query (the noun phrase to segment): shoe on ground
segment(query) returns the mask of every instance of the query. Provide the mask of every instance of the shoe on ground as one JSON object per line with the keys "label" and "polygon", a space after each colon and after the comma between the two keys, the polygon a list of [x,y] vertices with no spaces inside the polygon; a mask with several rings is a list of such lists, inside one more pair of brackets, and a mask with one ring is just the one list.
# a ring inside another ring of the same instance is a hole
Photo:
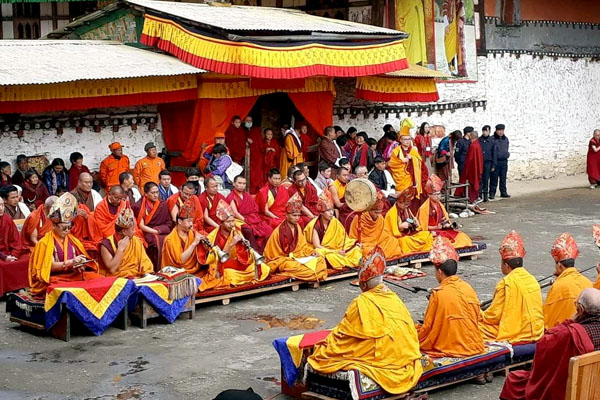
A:
{"label": "shoe on ground", "polygon": [[590,190],[595,190],[596,189],[596,185],[594,184],[589,186]]}
{"label": "shoe on ground", "polygon": [[483,202],[488,202],[489,200],[489,196],[486,194],[484,194],[483,197]]}
{"label": "shoe on ground", "polygon": [[509,198],[512,196],[507,193],[505,194],[501,194],[501,196],[499,197],[504,198]]}
{"label": "shoe on ground", "polygon": [[490,195],[489,198],[490,201],[495,200],[495,196]]}
{"label": "shoe on ground", "polygon": [[485,377],[485,374],[481,374],[483,375],[479,375],[474,378],[474,383],[478,385],[484,385],[488,382],[487,381]]}
{"label": "shoe on ground", "polygon": [[494,377],[492,372],[489,372],[485,374],[485,379],[487,383],[489,383],[493,382],[493,379]]}

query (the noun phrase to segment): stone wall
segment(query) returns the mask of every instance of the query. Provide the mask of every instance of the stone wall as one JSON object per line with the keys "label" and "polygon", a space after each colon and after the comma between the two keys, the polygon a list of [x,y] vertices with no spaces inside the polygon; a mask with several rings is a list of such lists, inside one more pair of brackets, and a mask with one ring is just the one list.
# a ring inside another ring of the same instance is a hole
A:
{"label": "stone wall", "polygon": [[[541,59],[528,55],[503,55],[478,57],[479,81],[475,83],[451,83],[439,84],[440,102],[456,102],[468,100],[487,100],[487,108],[466,108],[420,115],[413,113],[411,117],[417,125],[425,121],[434,124],[444,125],[448,132],[472,124],[479,132],[483,125],[506,124],[506,136],[511,140],[511,156],[509,166],[509,178],[515,180],[549,178],[565,174],[570,175],[585,172],[587,145],[594,129],[600,127],[598,112],[600,108],[600,63],[584,59],[557,58],[545,57]],[[407,114],[391,115],[387,118],[380,114],[376,120],[371,113],[366,119],[362,113],[353,118],[346,114],[343,118],[334,117],[334,123],[346,128],[352,125],[374,137],[381,137],[383,124],[390,123],[396,127]],[[336,86],[338,93],[335,107],[359,106],[368,106],[368,103],[351,100],[353,88],[345,82]]]}
{"label": "stone wall", "polygon": [[[31,128],[23,131],[23,136],[19,137],[11,124],[11,130],[0,132],[0,160],[11,162],[13,173],[16,167],[15,163],[17,154],[25,154],[29,156],[45,154],[50,162],[55,158],[62,158],[70,169],[69,155],[76,151],[82,153],[84,157],[84,163],[93,171],[98,171],[101,160],[110,154],[108,147],[110,143],[117,141],[125,146],[124,152],[130,159],[132,169],[138,159],[145,157],[144,144],[152,140],[160,151],[164,146],[160,118],[159,118],[154,130],[150,130],[149,120],[153,115],[156,119],[156,107],[146,107],[142,108],[121,108],[102,110],[102,114],[86,114],[81,116],[89,120],[97,119],[102,122],[106,120],[111,121],[116,117],[119,121],[119,132],[113,132],[113,126],[101,124],[102,128],[99,132],[95,132],[92,125],[83,128],[82,133],[77,133],[74,127],[63,127],[63,132],[60,136],[55,127],[45,128],[42,121],[40,129],[35,129],[35,124],[30,122]],[[39,116],[21,116],[23,121],[46,120],[56,118],[65,118],[69,113],[58,113]],[[130,124],[132,117],[137,119],[137,129],[133,130]],[[140,123],[142,118],[148,119],[145,124]],[[126,126],[123,122],[124,117],[129,122]],[[71,118],[76,114],[70,113]]]}

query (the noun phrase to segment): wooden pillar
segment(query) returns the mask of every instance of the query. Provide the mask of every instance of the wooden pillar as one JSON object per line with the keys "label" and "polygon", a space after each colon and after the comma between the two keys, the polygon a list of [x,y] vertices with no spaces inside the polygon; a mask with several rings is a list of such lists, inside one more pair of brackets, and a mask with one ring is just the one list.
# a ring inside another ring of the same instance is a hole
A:
{"label": "wooden pillar", "polygon": [[372,25],[380,26],[381,27],[385,26],[386,4],[386,0],[373,0],[372,5],[372,14],[371,21]]}

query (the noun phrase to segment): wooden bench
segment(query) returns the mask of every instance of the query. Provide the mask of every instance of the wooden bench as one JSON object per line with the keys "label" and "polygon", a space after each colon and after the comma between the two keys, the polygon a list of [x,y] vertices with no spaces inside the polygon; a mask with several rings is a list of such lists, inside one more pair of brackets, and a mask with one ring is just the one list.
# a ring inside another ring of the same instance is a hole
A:
{"label": "wooden bench", "polygon": [[566,395],[566,400],[600,400],[600,350],[590,353],[570,358]]}
{"label": "wooden bench", "polygon": [[[140,298],[135,307],[130,313],[139,324],[141,329],[146,329],[149,320],[162,317],[150,303],[141,295]],[[195,297],[191,295],[188,301],[179,315],[177,319],[194,319],[195,315]]]}

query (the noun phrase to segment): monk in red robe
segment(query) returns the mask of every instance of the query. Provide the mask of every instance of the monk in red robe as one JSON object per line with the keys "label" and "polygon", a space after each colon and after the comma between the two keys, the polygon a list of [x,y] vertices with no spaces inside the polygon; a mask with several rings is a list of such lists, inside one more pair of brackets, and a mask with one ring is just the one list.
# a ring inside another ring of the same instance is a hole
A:
{"label": "monk in red robe", "polygon": [[144,186],[144,195],[141,200],[132,206],[139,228],[142,232],[145,240],[148,245],[147,252],[154,266],[157,271],[161,269],[161,264],[160,259],[162,252],[162,248],[165,237],[171,232],[172,224],[167,204],[159,200],[159,194],[158,185],[153,182],[147,182]]}
{"label": "monk in red robe", "polygon": [[308,148],[316,144],[316,140],[314,138],[314,134],[309,133],[308,125],[306,123],[302,123],[298,125],[295,126],[299,126],[298,132],[301,143],[302,143],[301,150],[303,157],[303,161],[307,161]]}
{"label": "monk in red robe", "polygon": [[244,164],[246,141],[246,130],[241,126],[242,124],[241,118],[237,115],[232,118],[230,126],[225,130],[225,143],[230,152],[230,155],[233,161],[243,166]]}
{"label": "monk in red robe", "polygon": [[[126,207],[130,207],[126,194],[120,186],[113,186],[106,197],[96,206],[96,210],[93,212],[97,230],[103,239],[115,234],[115,222],[117,219],[120,212]],[[136,223],[136,235],[145,243],[143,235]]]}
{"label": "monk in red robe", "polygon": [[[469,201],[471,204],[476,202],[479,194],[479,190],[481,181],[481,177],[483,173],[483,155],[479,140],[478,139],[478,135],[476,131],[472,131],[470,134],[470,139],[471,143],[467,152],[463,173],[459,181],[460,184],[469,183]],[[464,196],[465,189],[462,187],[455,190],[455,195],[460,197]]]}
{"label": "monk in red robe", "polygon": [[299,222],[302,227],[303,228],[320,213],[317,206],[319,199],[315,187],[311,184],[307,182],[307,177],[301,169],[293,173],[293,179],[294,183],[287,189],[290,197],[297,193],[302,199],[303,204],[302,209],[302,215]]}
{"label": "monk in red robe", "polygon": [[79,203],[77,209],[77,210],[72,222],[72,227],[70,233],[78,239],[92,258],[97,258],[99,255],[98,250],[98,246],[102,239],[103,239],[96,225],[94,214],[86,205]]}
{"label": "monk in red robe", "polygon": [[587,162],[586,170],[590,184],[590,189],[595,189],[597,185],[600,180],[600,128],[593,131],[593,136],[588,145]]}
{"label": "monk in red robe", "polygon": [[569,319],[549,330],[545,334],[537,343],[533,364],[531,371],[514,371],[509,373],[499,398],[505,400],[564,400],[566,393],[570,359],[572,357],[600,350],[600,291],[593,288],[587,288],[582,291],[577,300],[577,312],[573,319]]}
{"label": "monk in red robe", "polygon": [[6,292],[20,289],[24,287],[28,286],[28,273],[29,253],[26,247],[22,246],[21,239],[17,228],[11,217],[5,212],[4,205],[4,200],[0,196],[0,297]]}
{"label": "monk in red robe", "polygon": [[207,178],[205,181],[205,190],[202,194],[198,196],[201,205],[204,210],[204,218],[205,228],[207,232],[211,232],[213,229],[218,228],[221,222],[216,213],[218,203],[221,200],[225,201],[225,197],[218,192],[218,182],[213,178]]}
{"label": "monk in red robe", "polygon": [[190,204],[193,204],[193,208],[195,215],[193,225],[194,230],[204,235],[206,234],[204,222],[204,211],[197,196],[195,194],[195,187],[194,183],[188,181],[183,184],[179,192],[169,197],[166,202],[173,222],[175,225],[177,222],[177,217],[186,201],[190,200]]}
{"label": "monk in red robe", "polygon": [[289,194],[288,190],[281,187],[281,175],[279,170],[275,168],[269,171],[268,176],[268,183],[260,189],[256,197],[256,201],[263,218],[272,228],[275,228],[285,220],[286,208],[287,201],[289,200]]}
{"label": "monk in red robe", "polygon": [[279,157],[281,152],[281,147],[274,138],[273,130],[269,129],[265,129],[264,134],[264,138],[262,142],[261,149],[263,157],[263,173],[265,177],[270,170],[274,168],[278,168],[280,161]]}
{"label": "monk in red robe", "polygon": [[250,239],[244,228],[250,229],[252,236],[254,239],[257,247],[252,246],[261,254],[267,241],[273,230],[273,228],[261,218],[256,200],[246,191],[246,178],[242,175],[235,177],[233,182],[234,188],[226,199],[229,204],[236,219],[243,222],[242,231],[246,237]]}
{"label": "monk in red robe", "polygon": [[52,222],[47,217],[52,206],[58,198],[57,196],[49,196],[46,200],[43,205],[39,206],[36,210],[32,211],[25,221],[21,233],[21,243],[25,249],[33,250],[39,239],[41,239],[44,235],[52,230]]}

